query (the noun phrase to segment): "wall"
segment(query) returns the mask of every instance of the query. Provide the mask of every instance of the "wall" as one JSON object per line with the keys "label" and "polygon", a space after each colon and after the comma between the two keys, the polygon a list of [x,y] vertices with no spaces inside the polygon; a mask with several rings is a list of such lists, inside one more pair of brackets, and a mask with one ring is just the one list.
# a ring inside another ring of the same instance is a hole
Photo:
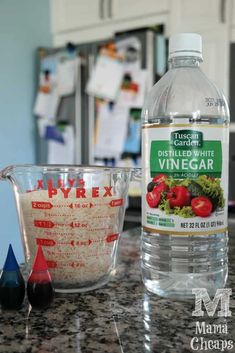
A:
{"label": "wall", "polygon": [[[34,163],[35,159],[35,121],[32,115],[32,107],[35,94],[36,70],[35,60],[36,56],[36,48],[39,46],[50,46],[52,42],[50,31],[50,7],[49,0],[0,0],[0,46],[1,50],[0,59],[0,169],[11,164]],[[12,243],[18,261],[23,261],[23,254],[19,231],[17,216],[12,191],[10,185],[5,182],[0,182],[0,267],[2,266],[9,243]]]}

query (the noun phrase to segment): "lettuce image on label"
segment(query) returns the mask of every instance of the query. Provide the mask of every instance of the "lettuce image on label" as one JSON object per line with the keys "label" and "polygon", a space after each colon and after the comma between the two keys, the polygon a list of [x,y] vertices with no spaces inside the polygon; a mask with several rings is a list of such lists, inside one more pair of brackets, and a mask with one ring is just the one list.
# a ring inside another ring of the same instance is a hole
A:
{"label": "lettuce image on label", "polygon": [[150,208],[158,208],[168,215],[173,214],[186,218],[197,217],[195,216],[203,217],[207,217],[211,215],[211,213],[224,208],[224,203],[225,203],[223,190],[220,184],[220,180],[206,175],[203,175],[194,180],[188,179],[174,179],[162,174],[157,174],[147,186],[146,200]]}

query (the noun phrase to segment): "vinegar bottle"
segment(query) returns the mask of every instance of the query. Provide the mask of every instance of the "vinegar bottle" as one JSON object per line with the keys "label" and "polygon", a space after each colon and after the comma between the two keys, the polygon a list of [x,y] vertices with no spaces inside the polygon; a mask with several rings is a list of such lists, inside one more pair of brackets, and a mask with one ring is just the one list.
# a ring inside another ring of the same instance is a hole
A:
{"label": "vinegar bottle", "polygon": [[227,219],[228,163],[229,112],[226,99],[218,88],[208,79],[200,68],[202,60],[202,44],[200,35],[191,33],[182,33],[171,37],[169,43],[169,70],[153,87],[147,97],[142,112],[142,152],[143,186],[142,209],[142,278],[147,290],[162,296],[187,298],[193,297],[192,288],[205,288],[211,296],[218,288],[222,288],[225,284],[227,276]]}

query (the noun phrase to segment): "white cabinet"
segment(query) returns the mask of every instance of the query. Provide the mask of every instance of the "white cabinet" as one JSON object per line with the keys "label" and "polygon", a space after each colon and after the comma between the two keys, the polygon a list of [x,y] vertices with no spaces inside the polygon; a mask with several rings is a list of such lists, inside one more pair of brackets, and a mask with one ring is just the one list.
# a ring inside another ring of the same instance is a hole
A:
{"label": "white cabinet", "polygon": [[[82,29],[107,25],[120,21],[128,19],[134,19],[138,18],[143,19],[144,16],[151,16],[154,14],[159,14],[166,13],[169,9],[169,0],[93,0],[51,0],[52,24],[52,32],[56,34],[70,31],[74,31],[78,29]],[[147,20],[146,23],[148,25]]]}
{"label": "white cabinet", "polygon": [[147,0],[149,1],[143,0],[109,0],[109,9],[113,20],[119,20],[137,17],[142,16],[151,15],[154,13],[158,13],[165,12],[169,10],[169,0]]}
{"label": "white cabinet", "polygon": [[227,28],[222,27],[218,28],[212,28],[209,30],[199,31],[203,39],[203,55],[204,61],[202,65],[202,69],[208,77],[211,80],[216,83],[218,87],[222,89],[226,97],[229,98],[229,57],[230,53],[229,48],[229,41],[228,32]]}
{"label": "white cabinet", "polygon": [[169,21],[167,29],[168,34],[170,35],[181,32],[194,32],[198,33],[202,36],[203,44],[203,55],[204,61],[202,65],[202,69],[208,77],[211,80],[217,84],[224,92],[227,98],[229,94],[229,35],[231,3],[224,0],[172,0]]}
{"label": "white cabinet", "polygon": [[219,23],[223,22],[225,17],[226,8],[227,4],[226,4],[225,0],[171,0],[171,22],[172,30],[179,25],[183,27],[186,26],[196,27],[200,26],[200,28],[205,27],[212,26]]}
{"label": "white cabinet", "polygon": [[72,31],[78,28],[82,28],[100,24],[102,22],[104,15],[104,0],[52,0],[51,4],[52,18],[52,31],[55,33],[67,31]]}
{"label": "white cabinet", "polygon": [[55,46],[61,46],[66,44],[67,42],[82,43],[110,38],[117,32],[139,28],[164,24],[167,22],[170,0],[51,0],[51,14],[52,22],[53,42]]}
{"label": "white cabinet", "polygon": [[170,13],[168,27],[168,31],[170,35],[178,31],[190,31],[192,32],[196,30],[212,28],[217,28],[217,26],[226,26],[229,24],[231,16],[231,1],[221,0],[171,0],[170,7]]}

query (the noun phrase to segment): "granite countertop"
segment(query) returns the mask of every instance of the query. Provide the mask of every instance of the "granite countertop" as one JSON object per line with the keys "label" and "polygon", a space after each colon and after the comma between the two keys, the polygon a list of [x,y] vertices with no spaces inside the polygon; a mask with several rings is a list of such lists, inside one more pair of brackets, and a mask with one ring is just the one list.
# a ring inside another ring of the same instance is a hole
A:
{"label": "granite countertop", "polygon": [[[201,319],[211,324],[227,324],[227,333],[216,334],[196,335],[195,328],[197,319],[191,315],[194,308],[194,302],[185,302],[161,298],[146,291],[141,280],[139,253],[140,228],[124,233],[120,242],[119,259],[116,276],[108,285],[95,291],[84,294],[72,294],[64,296],[57,296],[53,303],[51,308],[46,311],[31,311],[29,315],[27,301],[20,312],[0,312],[0,352],[23,353],[145,353],[166,353],[171,352],[178,353],[195,352],[190,347],[190,342],[193,337],[201,337],[205,340],[212,340],[228,341],[235,337],[235,322],[234,318],[235,302],[234,290],[235,278],[235,239],[231,236],[234,231],[230,231],[230,255],[229,259],[230,265],[227,287],[233,289],[233,294],[230,300],[230,306],[233,316],[226,318],[218,318],[216,314],[213,318],[205,317]],[[202,350],[198,349],[197,352],[219,352],[222,350]],[[235,352],[235,347],[224,352]]]}

